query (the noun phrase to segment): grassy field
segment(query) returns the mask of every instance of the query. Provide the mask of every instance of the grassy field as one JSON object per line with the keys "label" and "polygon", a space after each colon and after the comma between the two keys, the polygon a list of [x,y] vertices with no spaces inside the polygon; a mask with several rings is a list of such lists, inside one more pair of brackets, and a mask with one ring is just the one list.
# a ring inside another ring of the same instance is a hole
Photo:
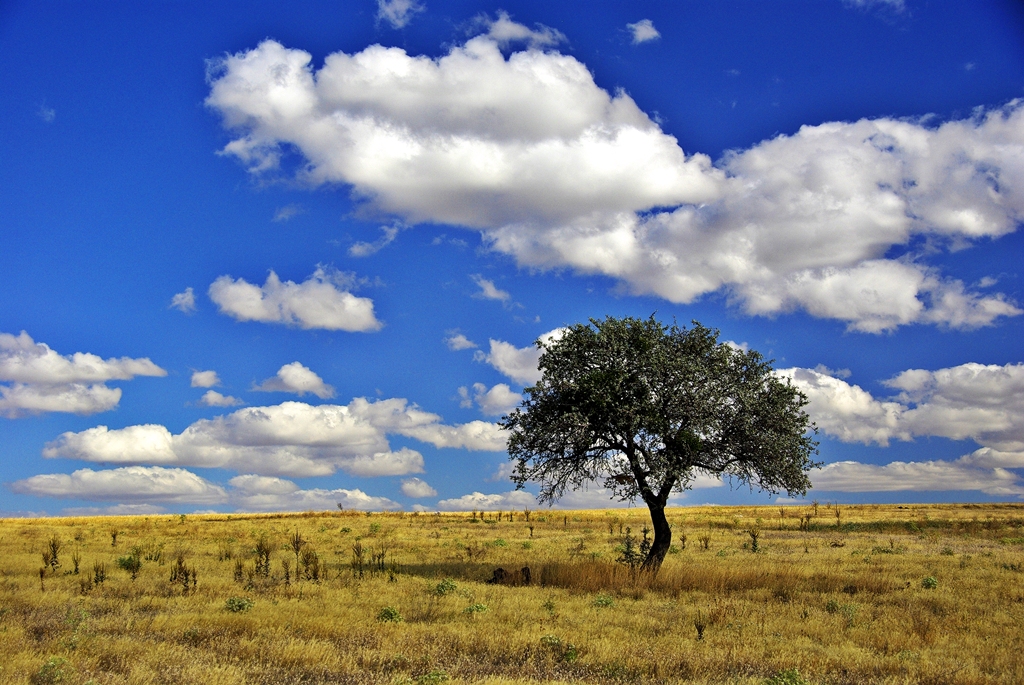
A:
{"label": "grassy field", "polygon": [[[606,683],[1023,683],[1024,671],[1024,507],[1017,505],[822,506],[814,507],[713,507],[671,509],[675,546],[654,581],[619,562],[627,533],[640,542],[647,510],[500,512],[462,514],[319,512],[285,515],[210,515],[0,520],[0,683],[408,683],[477,682],[488,683],[583,682]],[[511,572],[507,584],[487,584],[498,566]],[[530,567],[530,585],[522,585],[522,567]]]}

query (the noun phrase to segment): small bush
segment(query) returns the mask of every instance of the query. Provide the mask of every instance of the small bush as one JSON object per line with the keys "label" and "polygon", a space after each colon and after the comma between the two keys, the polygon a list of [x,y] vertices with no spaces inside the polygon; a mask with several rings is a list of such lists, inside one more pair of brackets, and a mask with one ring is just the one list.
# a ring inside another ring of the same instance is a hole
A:
{"label": "small bush", "polygon": [[802,677],[796,668],[792,668],[780,672],[764,681],[764,685],[810,685],[809,681]]}
{"label": "small bush", "polygon": [[393,622],[397,623],[403,621],[403,618],[398,610],[391,606],[386,606],[379,611],[377,615],[377,621],[384,623],[387,622]]}
{"label": "small bush", "polygon": [[437,596],[444,596],[455,593],[457,591],[458,587],[455,581],[450,578],[445,578],[433,588],[432,593]]}
{"label": "small bush", "polygon": [[250,609],[254,606],[254,602],[248,598],[242,597],[231,597],[225,601],[225,609],[230,612],[237,613],[248,611]]}
{"label": "small bush", "polygon": [[463,613],[471,615],[482,613],[488,611],[488,606],[484,604],[480,603],[475,603],[468,606],[463,610]]}
{"label": "small bush", "polygon": [[37,673],[32,676],[31,682],[37,685],[47,685],[67,682],[70,680],[73,670],[68,660],[62,657],[53,656],[47,659]]}
{"label": "small bush", "polygon": [[927,576],[922,581],[922,587],[925,589],[933,589],[937,588],[938,584],[937,579],[933,576]]}
{"label": "small bush", "polygon": [[416,685],[435,685],[449,681],[451,679],[446,672],[442,670],[437,670],[419,676],[415,678]]}
{"label": "small bush", "polygon": [[611,596],[602,594],[597,596],[593,601],[593,605],[596,607],[611,607],[615,604],[614,600]]}

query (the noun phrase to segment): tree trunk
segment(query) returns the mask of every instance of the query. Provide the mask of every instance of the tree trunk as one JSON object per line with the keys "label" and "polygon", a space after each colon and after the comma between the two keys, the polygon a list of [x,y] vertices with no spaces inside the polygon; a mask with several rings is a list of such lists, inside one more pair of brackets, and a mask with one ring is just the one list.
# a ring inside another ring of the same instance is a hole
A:
{"label": "tree trunk", "polygon": [[672,532],[666,517],[664,505],[659,503],[648,503],[654,531],[654,539],[650,550],[642,566],[643,571],[656,575],[666,556],[671,544]]}

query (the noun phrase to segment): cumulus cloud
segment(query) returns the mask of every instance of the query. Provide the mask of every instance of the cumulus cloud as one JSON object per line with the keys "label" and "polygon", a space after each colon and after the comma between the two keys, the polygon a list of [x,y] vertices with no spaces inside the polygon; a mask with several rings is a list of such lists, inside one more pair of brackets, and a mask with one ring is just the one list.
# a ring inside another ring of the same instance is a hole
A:
{"label": "cumulus cloud", "polygon": [[910,440],[917,436],[936,436],[956,440],[971,439],[983,446],[1004,453],[1024,453],[1024,364],[988,365],[969,363],[933,371],[919,369],[907,370],[882,383],[898,392],[893,398],[877,399],[860,387],[817,370],[795,368],[779,370],[779,374],[787,378],[809,398],[808,413],[824,432],[845,442],[888,444],[891,439]]}
{"label": "cumulus cloud", "polygon": [[274,377],[269,378],[251,388],[255,391],[272,392],[285,392],[294,393],[302,396],[307,393],[311,393],[322,399],[328,399],[335,396],[335,390],[333,386],[327,384],[313,371],[296,361],[281,367]]}
{"label": "cumulus cloud", "polygon": [[[207,103],[237,135],[224,149],[257,174],[273,173],[285,151],[296,150],[304,159],[300,178],[309,184],[341,183],[374,210],[410,222],[448,223],[482,231],[486,244],[532,269],[564,268],[611,276],[629,291],[684,304],[716,292],[750,315],[771,316],[796,310],[845,322],[850,330],[877,333],[916,323],[970,330],[1022,312],[1005,294],[978,292],[927,263],[929,249],[961,248],[1013,232],[1024,214],[1024,102],[936,125],[925,120],[883,118],[815,125],[727,154],[715,164],[704,154],[688,154],[624,93],[601,90],[583,63],[551,49],[562,37],[548,29],[532,30],[502,15],[480,34],[435,59],[375,45],[355,54],[333,53],[314,71],[309,54],[268,40],[249,51],[225,57],[212,69]],[[505,57],[501,49],[515,40],[529,45]],[[928,250],[907,250],[924,243]]]}
{"label": "cumulus cloud", "polygon": [[[489,339],[490,352],[476,351],[475,360],[485,362],[512,380],[524,385],[531,385],[540,380],[541,376],[538,365],[542,350],[533,345],[522,348],[517,348],[512,344],[501,340]],[[565,329],[557,328],[538,337],[542,344],[546,344],[556,341],[561,338]]]}
{"label": "cumulus cloud", "polygon": [[401,509],[399,504],[387,498],[371,496],[359,489],[302,489],[292,481],[249,474],[231,478],[226,489],[181,468],[131,466],[104,470],[81,469],[71,474],[46,474],[34,476],[11,484],[13,492],[45,497],[81,499],[95,501],[117,501],[121,504],[105,507],[84,507],[64,510],[68,515],[108,515],[159,513],[165,509],[157,504],[228,505],[239,511],[294,511],[334,509],[340,504],[345,509],[368,510]]}
{"label": "cumulus cloud", "polygon": [[77,352],[71,355],[61,355],[45,344],[36,342],[23,330],[18,336],[0,332],[0,416],[11,418],[47,412],[62,412],[86,415],[109,410],[117,405],[121,396],[121,389],[108,387],[105,382],[115,380],[129,380],[137,376],[166,376],[167,372],[147,358],[111,358],[105,360],[94,354]]}
{"label": "cumulus cloud", "polygon": [[213,370],[197,371],[192,372],[191,379],[191,387],[196,388],[210,388],[219,385],[221,381],[216,371]]}
{"label": "cumulus cloud", "polygon": [[391,449],[386,436],[390,434],[414,438],[441,448],[458,448],[497,452],[505,448],[505,434],[496,424],[478,421],[453,426],[441,424],[441,417],[412,406],[404,399],[370,401],[358,397],[347,405],[312,405],[289,401],[278,405],[245,408],[226,415],[195,422],[176,435],[160,424],[136,425],[118,429],[99,426],[78,432],[66,432],[44,447],[43,457],[58,457],[117,464],[151,464],[219,468],[260,475],[304,477],[330,475],[339,469],[357,476],[398,476],[423,472],[423,456],[412,448]]}
{"label": "cumulus cloud", "polygon": [[437,491],[426,482],[419,478],[415,478],[406,479],[402,481],[401,489],[402,493],[411,498],[423,498],[437,496]]}
{"label": "cumulus cloud", "polygon": [[462,400],[460,404],[464,407],[471,407],[475,403],[480,409],[483,414],[491,416],[500,416],[506,414],[518,405],[522,400],[522,395],[511,390],[506,383],[497,384],[489,389],[483,383],[475,383],[472,387],[472,396],[469,388],[464,386],[457,389]]}
{"label": "cumulus cloud", "polygon": [[86,468],[75,471],[71,474],[42,474],[12,483],[10,487],[16,493],[38,496],[102,501],[187,503],[194,504],[215,504],[225,502],[226,494],[224,489],[184,469],[153,466],[129,466],[113,469],[96,471]]}
{"label": "cumulus cloud", "polygon": [[1024,484],[1016,474],[1003,468],[986,469],[976,467],[962,460],[948,461],[937,460],[920,462],[903,462],[897,461],[884,465],[877,465],[846,461],[829,464],[810,476],[816,489],[844,492],[950,491],[976,491],[995,496],[1024,496]]}
{"label": "cumulus cloud", "polygon": [[537,504],[536,498],[531,494],[525,491],[510,491],[505,493],[495,494],[486,494],[475,492],[457,498],[443,499],[438,502],[438,510],[443,511],[501,510],[514,509],[520,509],[525,507],[536,508]]}
{"label": "cumulus cloud", "polygon": [[319,268],[305,281],[298,284],[291,281],[281,281],[274,271],[270,272],[264,285],[260,286],[226,275],[217,278],[209,287],[209,296],[218,306],[220,312],[241,321],[257,321],[267,323],[278,323],[308,329],[359,331],[375,331],[381,328],[380,322],[375,318],[373,301],[368,298],[361,298],[344,289],[348,280],[341,274]]}
{"label": "cumulus cloud", "polygon": [[173,308],[187,314],[193,314],[196,310],[196,303],[193,287],[187,287],[183,292],[175,294],[172,298],[169,308]]}
{"label": "cumulus cloud", "polygon": [[463,334],[457,331],[451,331],[445,339],[445,343],[450,350],[455,351],[478,348],[477,344],[471,341]]}
{"label": "cumulus cloud", "polygon": [[425,10],[425,5],[417,0],[377,0],[378,7],[377,18],[378,22],[384,21],[391,25],[393,29],[400,29],[406,26],[411,20],[413,15],[417,13]]}
{"label": "cumulus cloud", "polygon": [[199,404],[203,406],[214,407],[226,407],[237,406],[244,403],[241,399],[231,396],[222,394],[214,390],[209,390],[199,399]]}
{"label": "cumulus cloud", "polygon": [[630,23],[626,25],[632,35],[632,43],[635,45],[645,42],[658,39],[661,35],[655,27],[650,19],[643,19],[635,23]]}
{"label": "cumulus cloud", "polygon": [[511,298],[509,293],[496,287],[493,281],[484,278],[479,273],[469,276],[481,290],[473,296],[480,298],[499,301],[506,304]]}
{"label": "cumulus cloud", "polygon": [[531,29],[522,24],[513,21],[507,12],[499,11],[497,19],[493,20],[485,16],[481,17],[476,24],[486,29],[486,36],[500,46],[505,47],[518,43],[526,44],[530,49],[541,49],[555,46],[564,41],[565,37],[562,33],[552,28],[540,24],[536,24],[537,29]]}

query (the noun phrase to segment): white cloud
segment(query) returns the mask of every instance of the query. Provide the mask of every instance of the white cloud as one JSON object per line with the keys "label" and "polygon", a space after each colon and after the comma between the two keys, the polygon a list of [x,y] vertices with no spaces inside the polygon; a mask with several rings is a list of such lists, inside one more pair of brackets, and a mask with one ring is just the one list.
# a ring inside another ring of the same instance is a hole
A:
{"label": "white cloud", "polygon": [[437,491],[426,482],[419,478],[415,478],[406,479],[402,481],[401,489],[402,493],[409,497],[416,498],[420,498],[433,497],[437,495]]}
{"label": "white cloud", "polygon": [[48,124],[54,122],[56,118],[56,110],[43,104],[37,108],[37,114],[41,120]]}
{"label": "white cloud", "polygon": [[371,243],[365,242],[355,242],[348,250],[350,256],[357,257],[365,257],[376,253],[395,240],[401,227],[396,226],[382,226],[381,230],[383,234],[379,239]]}
{"label": "white cloud", "polygon": [[[479,350],[475,355],[475,359],[486,362],[504,375],[516,382],[525,385],[531,385],[541,379],[541,373],[538,368],[541,350],[534,345],[522,348],[517,348],[510,343],[493,339],[489,339],[490,350],[487,354]],[[564,329],[558,328],[541,335],[538,339],[544,344],[556,341],[563,335]]]}
{"label": "white cloud", "polygon": [[883,384],[900,392],[896,397],[880,401],[858,386],[816,370],[793,368],[778,371],[809,397],[808,413],[821,429],[842,441],[887,444],[890,439],[910,440],[917,436],[936,436],[956,440],[971,439],[983,446],[999,452],[1010,453],[1024,452],[1024,364],[988,365],[969,363],[959,366],[931,371],[919,369],[906,370]]}
{"label": "white cloud", "polygon": [[82,352],[62,356],[43,343],[37,343],[23,330],[18,336],[0,332],[0,381],[11,385],[0,384],[0,416],[11,418],[46,412],[61,412],[85,415],[110,410],[118,404],[121,396],[121,389],[107,387],[105,383],[112,380],[129,380],[137,376],[165,377],[167,372],[147,358],[111,358],[105,360],[96,355]]}
{"label": "white cloud", "polygon": [[412,18],[414,14],[425,10],[425,5],[417,0],[377,0],[378,8],[377,18],[378,22],[385,21],[391,25],[393,29],[400,29],[406,26]]}
{"label": "white cloud", "polygon": [[507,47],[515,43],[524,43],[531,49],[552,47],[566,40],[561,32],[537,23],[537,29],[533,30],[512,20],[507,12],[499,11],[497,20],[491,20],[486,17],[481,17],[477,24],[487,29],[486,36],[500,46]]}
{"label": "white cloud", "polygon": [[520,509],[525,507],[534,508],[538,506],[535,497],[530,493],[523,491],[511,491],[500,494],[486,494],[475,492],[457,498],[443,499],[438,502],[438,510],[443,511],[499,510]]}
{"label": "white cloud", "polygon": [[177,309],[183,313],[190,314],[196,312],[196,303],[193,287],[187,287],[183,292],[175,294],[172,298],[169,308]]}
{"label": "white cloud", "polygon": [[509,293],[496,287],[493,281],[484,278],[479,273],[469,276],[480,289],[480,292],[473,296],[484,299],[501,301],[503,303],[507,303],[511,298]]}
{"label": "white cloud", "polygon": [[[612,95],[597,86],[583,63],[550,49],[561,37],[547,30],[533,31],[502,15],[484,33],[434,59],[376,45],[355,54],[333,53],[314,75],[309,54],[267,40],[251,51],[224,58],[211,73],[209,104],[238,135],[224,148],[258,174],[272,172],[287,149],[305,157],[301,179],[311,184],[342,183],[373,209],[408,222],[446,223],[481,230],[488,245],[532,269],[565,268],[615,278],[629,291],[685,304],[716,291],[750,315],[771,316],[795,310],[846,322],[850,330],[876,333],[919,322],[970,330],[1022,312],[1001,293],[980,293],[928,266],[926,249],[899,258],[887,256],[895,248],[924,243],[931,248],[958,248],[1015,231],[1024,214],[1024,102],[935,126],[926,120],[868,119],[808,126],[726,155],[715,166],[705,154],[688,155],[622,91]],[[505,57],[500,49],[514,38],[534,46]]]}
{"label": "white cloud", "polygon": [[661,34],[657,30],[650,19],[643,19],[635,23],[630,23],[626,25],[632,35],[632,43],[635,45],[660,38]]}
{"label": "white cloud", "polygon": [[14,492],[38,496],[104,501],[188,503],[197,504],[214,504],[223,502],[227,497],[224,489],[184,469],[153,466],[129,466],[115,469],[96,471],[86,468],[75,471],[71,474],[42,474],[12,483],[10,487]]}
{"label": "white cloud", "polygon": [[372,299],[358,297],[344,289],[346,279],[341,275],[319,267],[310,278],[299,284],[289,281],[281,282],[275,272],[271,270],[263,287],[249,283],[241,278],[236,280],[226,275],[217,278],[209,288],[209,296],[218,306],[220,311],[240,321],[255,321],[285,324],[307,329],[358,331],[377,331],[382,326],[375,317]]}
{"label": "white cloud", "polygon": [[162,425],[136,425],[118,429],[99,426],[79,432],[66,432],[44,447],[43,457],[58,457],[117,464],[153,464],[221,468],[260,475],[305,477],[330,475],[339,469],[357,476],[396,476],[423,472],[423,456],[410,448],[391,450],[386,435],[395,434],[413,438],[440,448],[460,448],[485,451],[502,451],[505,446],[505,434],[496,424],[480,421],[453,426],[440,423],[441,417],[409,405],[405,399],[370,401],[357,397],[348,406],[330,405],[313,406],[299,402],[286,402],[278,405],[245,408],[223,416],[199,420],[175,436]]}
{"label": "white cloud", "polygon": [[513,392],[507,384],[497,384],[489,389],[483,383],[476,383],[472,386],[474,395],[470,396],[469,388],[463,386],[458,389],[459,394],[462,399],[461,406],[470,408],[475,402],[483,414],[491,416],[500,416],[506,414],[518,405],[522,400],[522,395]]}
{"label": "white cloud", "polygon": [[194,371],[191,376],[191,387],[196,388],[210,388],[219,385],[221,382],[216,371],[212,370]]}
{"label": "white cloud", "polygon": [[952,461],[937,460],[920,462],[892,462],[882,466],[849,461],[837,462],[824,466],[820,472],[811,473],[811,478],[815,488],[821,490],[845,492],[951,491],[976,491],[995,496],[1024,496],[1024,484],[1017,475],[1003,468],[986,469],[975,467],[960,460]]}
{"label": "white cloud", "polygon": [[301,205],[297,204],[289,204],[276,210],[272,220],[274,222],[287,222],[292,218],[300,214],[304,211]]}
{"label": "white cloud", "polygon": [[240,399],[232,396],[222,394],[213,390],[209,390],[199,399],[199,404],[203,406],[214,407],[229,407],[241,405],[244,402]]}
{"label": "white cloud", "polygon": [[471,341],[463,334],[453,330],[445,339],[445,343],[450,350],[455,351],[478,348],[477,344]]}
{"label": "white cloud", "polygon": [[334,387],[325,383],[317,374],[297,361],[282,366],[274,376],[253,387],[254,391],[295,393],[301,396],[307,393],[311,393],[322,399],[334,398],[335,392]]}
{"label": "white cloud", "polygon": [[367,510],[400,509],[401,505],[387,498],[371,496],[358,489],[315,489],[303,490],[289,480],[251,475],[242,475],[231,479],[226,489],[181,468],[131,466],[104,470],[80,469],[71,474],[46,474],[34,476],[11,484],[13,492],[37,496],[121,502],[110,507],[84,507],[64,510],[67,515],[118,515],[159,513],[165,510],[156,504],[233,505],[239,511],[294,511],[334,509],[340,504],[346,509]]}
{"label": "white cloud", "polygon": [[880,7],[888,9],[896,13],[901,13],[906,9],[905,0],[844,0],[844,4],[855,7],[865,9],[875,7]]}

